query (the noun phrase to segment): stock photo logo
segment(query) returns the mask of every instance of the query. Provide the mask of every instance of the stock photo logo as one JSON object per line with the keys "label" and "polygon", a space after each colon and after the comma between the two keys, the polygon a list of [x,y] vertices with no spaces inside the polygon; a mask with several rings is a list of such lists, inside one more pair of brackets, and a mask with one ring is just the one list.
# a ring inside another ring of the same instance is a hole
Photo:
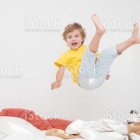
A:
{"label": "stock photo logo", "polygon": [[26,33],[34,32],[38,33],[53,32],[51,33],[58,32],[60,31],[61,22],[61,19],[53,17],[54,18],[48,18],[32,17],[24,17],[24,29]]}
{"label": "stock photo logo", "polygon": [[22,74],[22,69],[20,65],[1,65],[0,68],[0,79],[17,79],[21,78]]}
{"label": "stock photo logo", "polygon": [[136,19],[133,17],[129,18],[125,17],[127,18],[123,18],[109,17],[104,17],[103,19],[103,23],[105,26],[108,32],[131,32],[134,22],[135,24]]}
{"label": "stock photo logo", "polygon": [[138,120],[140,120],[140,116],[138,112],[138,114],[133,114],[129,112],[124,113],[122,112],[115,112],[111,110],[108,110],[103,113],[103,118],[106,119],[110,119],[118,121],[131,122]]}

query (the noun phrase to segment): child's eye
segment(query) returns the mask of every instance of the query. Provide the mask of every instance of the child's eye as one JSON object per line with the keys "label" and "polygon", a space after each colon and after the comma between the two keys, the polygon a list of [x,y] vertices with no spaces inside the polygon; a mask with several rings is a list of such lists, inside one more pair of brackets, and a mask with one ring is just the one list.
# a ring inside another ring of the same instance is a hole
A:
{"label": "child's eye", "polygon": [[76,38],[80,36],[79,35],[75,35]]}
{"label": "child's eye", "polygon": [[73,37],[72,36],[68,36],[69,39]]}

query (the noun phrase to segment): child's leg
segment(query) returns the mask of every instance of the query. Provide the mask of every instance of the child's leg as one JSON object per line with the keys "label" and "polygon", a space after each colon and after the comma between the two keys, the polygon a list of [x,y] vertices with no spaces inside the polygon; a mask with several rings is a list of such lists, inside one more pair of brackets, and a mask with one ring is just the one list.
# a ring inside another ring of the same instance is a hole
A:
{"label": "child's leg", "polygon": [[95,68],[96,58],[96,53],[98,49],[100,41],[101,38],[105,31],[105,29],[101,22],[100,21],[99,17],[97,15],[93,15],[92,17],[92,21],[93,21],[96,28],[96,32],[91,41],[89,45],[89,50],[86,50],[84,55],[82,61],[79,72],[78,81],[78,82],[80,86],[81,87],[87,89],[92,89],[93,87],[91,83],[92,83],[95,81],[93,80],[96,76]]}
{"label": "child's leg", "polygon": [[118,55],[117,51],[116,46],[112,46],[114,47],[110,47],[108,48],[103,50],[101,55],[97,61],[96,66],[95,64],[95,69],[97,74],[98,80],[99,80],[101,84],[102,83],[106,80],[106,76],[114,60]]}
{"label": "child's leg", "polygon": [[92,88],[90,84],[89,83],[89,79],[91,79],[91,78],[96,76],[95,67],[96,53],[92,53],[89,49],[86,49],[84,54],[82,60],[79,71],[78,79],[78,83],[80,86],[81,87],[85,89],[90,89]]}
{"label": "child's leg", "polygon": [[97,62],[96,65],[96,71],[98,75],[98,76],[102,77],[102,81],[103,79],[105,80],[107,72],[108,72],[110,67],[114,60],[118,53],[119,54],[120,54],[128,48],[133,45],[138,44],[140,43],[139,29],[138,24],[134,24],[134,27],[131,37],[127,40],[123,42],[118,44],[119,45],[114,46],[114,48],[112,47],[113,48],[108,48],[103,51],[101,56]]}
{"label": "child's leg", "polygon": [[[134,27],[132,34],[132,36],[127,40],[113,47],[108,48],[103,51],[95,66],[95,54],[90,54],[87,50],[87,55],[83,55],[85,56],[85,61],[82,61],[81,66],[81,68],[88,70],[89,71],[85,73],[85,76],[83,73],[79,72],[79,83],[81,86],[82,87],[86,89],[91,89],[96,88],[103,84],[106,79],[106,76],[111,66],[111,65],[116,57],[124,51],[131,46],[135,44],[139,44],[140,43],[140,39],[139,32],[138,33],[139,28],[137,24],[135,24]],[[98,47],[99,40],[97,40],[97,41],[93,46],[95,47],[90,46],[89,48],[92,52],[95,52]],[[91,79],[93,76],[94,80]],[[97,37],[96,34],[95,37]],[[99,37],[98,39],[100,39]],[[92,50],[93,48],[93,51]],[[94,59],[91,59],[92,58]]]}
{"label": "child's leg", "polygon": [[92,21],[93,21],[96,28],[96,32],[91,41],[89,45],[89,48],[91,52],[96,53],[97,52],[100,40],[105,31],[105,29],[100,20],[98,16],[97,15],[93,15],[92,17]]}
{"label": "child's leg", "polygon": [[137,23],[133,25],[135,26],[134,27],[131,37],[127,40],[118,44],[117,47],[118,54],[120,54],[125,51],[125,50],[133,45],[138,44],[140,43],[140,42],[139,27]]}

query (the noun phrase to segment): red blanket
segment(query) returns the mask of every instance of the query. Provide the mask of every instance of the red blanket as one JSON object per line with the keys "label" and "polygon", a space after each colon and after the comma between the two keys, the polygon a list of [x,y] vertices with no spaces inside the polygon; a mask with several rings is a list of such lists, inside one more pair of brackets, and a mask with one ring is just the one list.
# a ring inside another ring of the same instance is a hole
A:
{"label": "red blanket", "polygon": [[33,111],[25,109],[19,108],[5,108],[7,109],[3,109],[0,113],[0,116],[9,116],[21,118],[31,123],[32,125],[41,130],[45,130],[53,128],[65,130],[66,128],[72,121],[66,120],[65,119],[53,118],[46,119],[42,118],[38,115],[33,112]]}

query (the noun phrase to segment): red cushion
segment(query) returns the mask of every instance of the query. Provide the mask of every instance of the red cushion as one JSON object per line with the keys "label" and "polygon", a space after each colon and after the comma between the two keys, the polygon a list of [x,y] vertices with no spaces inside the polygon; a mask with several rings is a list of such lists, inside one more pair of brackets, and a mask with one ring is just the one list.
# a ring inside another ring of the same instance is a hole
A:
{"label": "red cushion", "polygon": [[2,112],[0,112],[0,116],[4,116],[4,113]]}
{"label": "red cushion", "polygon": [[41,130],[46,130],[52,128],[52,127],[47,120],[44,119],[37,115],[32,111],[20,108],[5,108],[7,109],[3,109],[1,112],[2,116],[7,116],[18,117],[23,119],[29,122],[37,128]]}
{"label": "red cushion", "polygon": [[71,123],[72,123],[72,121],[63,119],[55,118],[49,118],[51,119],[47,119],[47,120],[53,128],[65,130],[67,126]]}
{"label": "red cushion", "polygon": [[66,128],[72,121],[63,119],[56,118],[44,119],[37,115],[32,111],[26,109],[18,108],[5,108],[7,109],[3,109],[0,113],[0,116],[9,116],[21,118],[29,122],[37,128],[41,130],[46,130],[52,128],[60,129],[65,130]]}

